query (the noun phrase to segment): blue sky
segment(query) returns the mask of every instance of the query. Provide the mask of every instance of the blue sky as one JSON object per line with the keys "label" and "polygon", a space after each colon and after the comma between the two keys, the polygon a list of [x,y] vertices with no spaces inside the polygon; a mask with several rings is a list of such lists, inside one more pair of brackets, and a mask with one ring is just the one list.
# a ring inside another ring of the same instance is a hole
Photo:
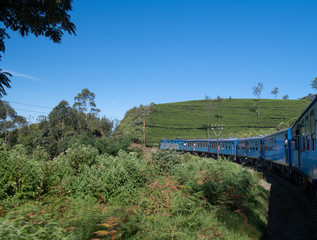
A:
{"label": "blue sky", "polygon": [[[11,38],[6,40],[6,51],[0,63],[0,68],[10,71],[15,75],[12,79],[12,88],[7,90],[8,95],[4,97],[22,115],[35,117],[47,113],[62,100],[67,100],[72,106],[74,98],[84,87],[96,94],[96,104],[101,110],[101,115],[121,120],[128,109],[141,104],[163,103],[203,99],[207,94],[211,97],[253,98],[252,87],[261,81],[264,85],[262,98],[274,98],[270,91],[275,87],[280,88],[279,98],[286,94],[293,100],[314,92],[309,83],[317,76],[317,1],[275,1],[179,0],[115,0],[93,1],[75,0],[73,6],[73,10],[70,14],[77,28],[76,36],[71,36],[65,33],[61,44],[55,44],[47,38],[29,36],[23,38],[14,32],[9,32]],[[33,107],[29,105],[42,106],[46,108]]]}

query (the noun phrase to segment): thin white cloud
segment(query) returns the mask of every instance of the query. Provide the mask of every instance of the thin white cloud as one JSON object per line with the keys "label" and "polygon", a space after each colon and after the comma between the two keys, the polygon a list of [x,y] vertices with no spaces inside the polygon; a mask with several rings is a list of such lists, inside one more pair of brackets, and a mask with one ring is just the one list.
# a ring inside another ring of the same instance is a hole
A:
{"label": "thin white cloud", "polygon": [[38,78],[31,76],[30,76],[26,74],[18,73],[13,71],[7,70],[3,70],[3,72],[8,72],[12,74],[12,76],[25,78],[30,79],[36,81],[42,82],[42,80]]}

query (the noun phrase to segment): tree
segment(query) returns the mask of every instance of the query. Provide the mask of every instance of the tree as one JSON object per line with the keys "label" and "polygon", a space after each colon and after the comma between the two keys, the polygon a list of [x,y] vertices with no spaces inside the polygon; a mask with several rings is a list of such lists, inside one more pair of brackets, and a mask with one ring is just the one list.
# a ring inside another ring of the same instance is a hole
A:
{"label": "tree", "polygon": [[311,81],[311,86],[312,88],[317,90],[317,77],[315,77],[315,79]]}
{"label": "tree", "polygon": [[275,87],[271,92],[272,95],[275,95],[275,99],[276,99],[277,95],[279,92],[279,91],[278,87]]}
{"label": "tree", "polygon": [[100,109],[96,108],[96,105],[94,99],[95,99],[95,95],[92,91],[91,93],[87,88],[85,88],[74,98],[75,102],[73,106],[73,108],[77,110],[79,112],[86,114],[91,114],[94,116],[96,116],[100,111]]}
{"label": "tree", "polygon": [[[4,41],[6,38],[10,38],[6,31],[10,29],[14,31],[18,31],[22,37],[32,34],[36,36],[44,36],[56,43],[60,43],[63,35],[63,31],[67,32],[75,35],[76,26],[70,20],[70,15],[67,13],[72,10],[72,0],[12,0],[14,1],[6,0],[2,0],[0,3],[0,21],[6,28],[0,28],[0,52],[5,53],[5,45]],[[0,91],[1,93],[0,98],[5,92],[4,87],[10,87],[10,81],[5,77],[10,74],[5,73],[0,70]],[[1,59],[1,53],[0,55],[0,61]]]}
{"label": "tree", "polygon": [[260,108],[261,102],[260,98],[261,100],[261,94],[264,87],[262,82],[261,84],[260,81],[256,86],[252,87],[253,91],[253,95],[257,97],[258,98],[257,103],[258,101],[258,117],[260,117]]}
{"label": "tree", "polygon": [[[8,72],[3,72],[1,68],[0,71],[0,98],[4,95],[6,95],[6,90],[5,92],[4,86],[8,88],[12,87],[10,86],[10,82],[11,82],[8,76],[12,77],[12,75]],[[1,55],[0,57],[1,59]]]}
{"label": "tree", "polygon": [[213,112],[214,106],[214,105],[210,97],[206,95],[205,97],[206,103],[207,119],[207,137],[209,140],[210,136],[210,121],[211,113]]}
{"label": "tree", "polygon": [[289,98],[288,94],[284,95],[283,96],[283,100],[288,100]]}
{"label": "tree", "polygon": [[264,87],[262,82],[261,84],[260,81],[256,86],[252,87],[253,91],[253,95],[257,97],[257,98],[261,98],[261,94]]}
{"label": "tree", "polygon": [[24,117],[17,115],[16,111],[13,109],[7,101],[1,101],[0,99],[0,131],[4,133],[4,139],[5,141],[9,146],[10,149],[10,139],[11,133],[12,131],[26,123],[26,119]]}

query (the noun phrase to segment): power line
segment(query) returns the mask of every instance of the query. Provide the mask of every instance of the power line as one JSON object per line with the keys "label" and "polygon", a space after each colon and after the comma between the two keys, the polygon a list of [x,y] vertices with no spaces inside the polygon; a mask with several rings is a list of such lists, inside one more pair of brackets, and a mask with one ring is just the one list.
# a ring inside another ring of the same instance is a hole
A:
{"label": "power line", "polygon": [[35,111],[29,110],[15,109],[15,110],[29,112],[38,113],[49,114],[46,112]]}
{"label": "power line", "polygon": [[36,107],[41,108],[51,109],[53,108],[41,106],[29,104],[22,103],[10,101],[8,101],[6,102],[17,104],[28,106]]}

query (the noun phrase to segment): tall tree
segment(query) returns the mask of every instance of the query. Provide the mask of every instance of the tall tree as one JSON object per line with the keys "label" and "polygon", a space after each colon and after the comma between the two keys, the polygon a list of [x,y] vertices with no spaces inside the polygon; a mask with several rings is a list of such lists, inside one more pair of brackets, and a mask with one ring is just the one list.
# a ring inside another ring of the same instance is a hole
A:
{"label": "tall tree", "polygon": [[271,92],[272,95],[275,95],[275,99],[276,99],[277,95],[279,92],[279,91],[278,87],[275,87]]}
{"label": "tall tree", "polygon": [[[75,25],[70,20],[70,15],[68,14],[72,9],[72,0],[0,0],[0,21],[4,26],[6,28],[0,28],[0,54],[5,52],[5,45],[4,40],[11,37],[7,34],[7,29],[10,29],[14,31],[18,31],[22,37],[32,34],[36,36],[44,36],[49,38],[56,43],[60,43],[63,35],[63,31],[67,32],[75,35]],[[6,87],[10,87],[10,81],[8,81],[7,74],[0,71],[0,90],[1,94],[5,94],[4,86]],[[1,59],[1,54],[0,55],[0,61]]]}
{"label": "tall tree", "polygon": [[260,112],[261,98],[261,94],[264,87],[263,83],[259,82],[256,86],[252,87],[253,93],[253,95],[257,97],[258,99],[257,98],[258,106],[258,117],[260,117]]}
{"label": "tall tree", "polygon": [[205,103],[206,108],[207,118],[207,137],[209,140],[210,136],[210,121],[211,115],[213,111],[214,107],[214,105],[210,97],[206,95],[205,97],[206,105]]}
{"label": "tall tree", "polygon": [[75,109],[79,112],[86,114],[90,114],[94,116],[96,116],[100,111],[100,109],[96,108],[95,99],[95,95],[92,91],[91,93],[87,88],[85,88],[76,96],[74,98],[75,101],[73,107]]}
{"label": "tall tree", "polygon": [[0,131],[4,133],[4,139],[6,143],[10,146],[10,141],[11,131],[21,126],[26,123],[26,119],[24,117],[17,115],[16,111],[13,109],[7,101],[1,101],[0,99]]}

